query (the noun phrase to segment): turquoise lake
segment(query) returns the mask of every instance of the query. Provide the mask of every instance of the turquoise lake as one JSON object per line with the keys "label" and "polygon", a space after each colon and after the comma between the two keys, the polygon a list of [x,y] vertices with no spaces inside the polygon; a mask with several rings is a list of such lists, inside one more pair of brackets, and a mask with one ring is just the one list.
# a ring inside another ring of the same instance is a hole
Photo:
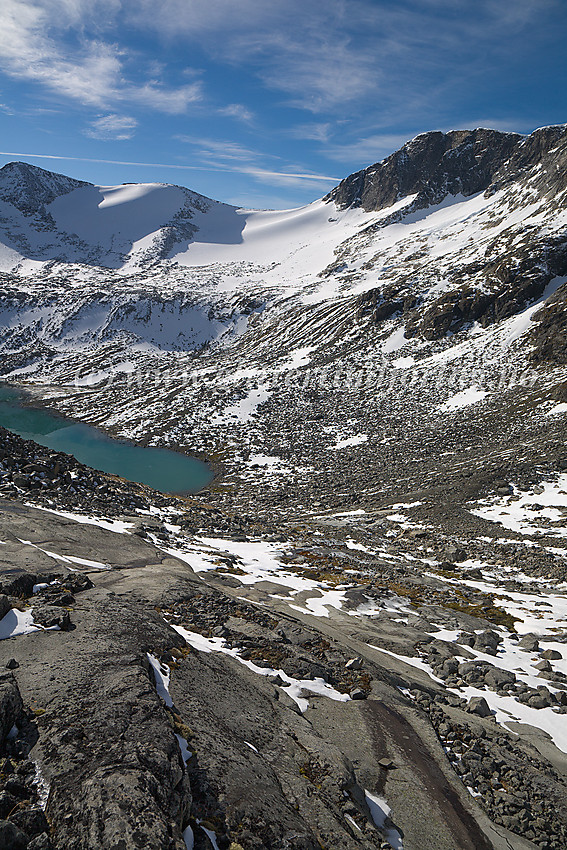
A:
{"label": "turquoise lake", "polygon": [[24,397],[16,388],[0,386],[0,425],[25,439],[30,439],[47,448],[73,455],[80,462],[95,469],[120,476],[131,481],[145,484],[157,490],[172,494],[195,493],[212,482],[213,473],[209,466],[201,461],[178,452],[152,447],[144,448],[128,442],[114,439],[94,427],[70,421],[42,409],[24,406]]}

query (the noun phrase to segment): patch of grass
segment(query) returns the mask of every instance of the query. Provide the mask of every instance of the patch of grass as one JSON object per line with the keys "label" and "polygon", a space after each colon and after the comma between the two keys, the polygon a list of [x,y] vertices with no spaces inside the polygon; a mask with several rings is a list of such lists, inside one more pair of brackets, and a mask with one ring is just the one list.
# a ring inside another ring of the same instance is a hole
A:
{"label": "patch of grass", "polygon": [[178,714],[173,714],[173,723],[175,731],[182,737],[187,741],[194,737],[194,733],[190,727],[186,724]]}
{"label": "patch of grass", "polygon": [[242,568],[235,566],[222,566],[215,567],[215,572],[220,573],[227,574],[225,573],[236,575],[246,575],[246,572]]}
{"label": "patch of grass", "polygon": [[333,686],[341,693],[345,693],[347,694],[355,688],[359,688],[364,691],[367,695],[371,693],[371,686],[372,678],[368,672],[354,672],[346,671],[339,681],[332,682]]}
{"label": "patch of grass", "polygon": [[273,669],[279,669],[283,661],[289,657],[289,652],[279,646],[265,646],[247,648],[246,657],[249,660],[255,662],[259,666],[267,666]]}
{"label": "patch of grass", "polygon": [[[287,569],[305,578],[333,586],[344,584],[366,584],[366,579],[351,575],[345,576],[345,569],[351,567],[350,563],[343,558],[336,557],[331,555],[314,552],[308,549],[299,549],[291,556],[282,555],[281,560]],[[294,563],[294,559],[298,557],[304,558],[304,563]]]}
{"label": "patch of grass", "polygon": [[519,619],[506,612],[505,610],[496,606],[492,602],[486,605],[481,603],[469,602],[465,599],[458,602],[445,602],[442,607],[447,608],[461,612],[477,618],[486,620],[496,625],[504,626],[511,631],[516,631],[515,624]]}
{"label": "patch of grass", "polygon": [[322,781],[325,776],[325,772],[323,770],[318,764],[311,760],[309,760],[300,765],[299,769],[299,773],[303,776],[317,788],[320,789]]}
{"label": "patch of grass", "polygon": [[460,578],[460,574],[453,570],[443,569],[432,569],[432,572],[445,578],[458,579]]}
{"label": "patch of grass", "polygon": [[383,584],[392,592],[401,597],[409,598],[411,603],[414,605],[422,604],[426,601],[423,588],[418,586],[404,585],[396,582],[384,581]]}

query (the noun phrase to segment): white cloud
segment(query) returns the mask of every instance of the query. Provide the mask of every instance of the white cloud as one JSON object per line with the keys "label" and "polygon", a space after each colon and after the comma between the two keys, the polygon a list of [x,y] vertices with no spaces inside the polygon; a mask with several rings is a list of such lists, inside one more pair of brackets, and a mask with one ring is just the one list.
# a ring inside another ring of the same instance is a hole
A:
{"label": "white cloud", "polygon": [[200,165],[192,165],[176,163],[159,163],[70,156],[8,151],[0,151],[0,156],[15,157],[23,159],[43,159],[53,161],[66,161],[85,162],[139,167],[164,168],[178,170],[248,174],[266,182],[279,181],[279,183],[290,183],[294,181],[301,181],[301,185],[305,185],[305,181],[318,185],[322,182],[338,182],[339,178],[323,176],[311,173],[274,171],[248,165],[232,165],[225,164],[221,161]]}
{"label": "white cloud", "polygon": [[[0,69],[16,79],[38,82],[59,95],[87,105],[103,108],[116,103],[131,101],[168,113],[184,113],[189,104],[202,99],[202,85],[200,81],[179,87],[168,87],[155,80],[132,82],[127,75],[128,53],[117,44],[103,41],[99,34],[101,23],[121,9],[119,0],[95,0],[91,3],[80,0],[2,0],[2,26],[0,30]],[[96,37],[86,37],[87,24]],[[70,34],[74,39],[66,40]]]}
{"label": "white cloud", "polygon": [[136,129],[138,122],[132,117],[113,114],[110,114],[100,117],[91,123],[91,126],[84,133],[93,138],[105,140],[126,140],[132,138]]}
{"label": "white cloud", "polygon": [[322,142],[328,142],[331,134],[331,125],[329,122],[325,123],[312,123],[297,125],[289,129],[286,134],[291,137],[300,140],[312,140]]}
{"label": "white cloud", "polygon": [[250,123],[254,118],[254,113],[242,104],[231,104],[226,107],[219,109],[219,113],[228,117],[231,117],[246,123]]}
{"label": "white cloud", "polygon": [[246,162],[255,162],[266,157],[265,155],[256,150],[248,148],[237,142],[227,140],[215,139],[185,135],[178,135],[176,138],[180,141],[198,148],[194,155],[207,159],[217,159]]}
{"label": "white cloud", "polygon": [[406,0],[402,4],[377,0],[269,0],[190,0],[160,0],[161,15],[155,15],[155,0],[140,0],[135,4],[127,4],[132,26],[156,28],[172,40],[195,41],[221,62],[251,66],[268,87],[286,93],[290,104],[318,114],[342,107],[351,111],[374,95],[374,110],[396,102],[412,101],[416,93],[426,91],[441,103],[444,91],[432,91],[428,81],[433,76],[448,78],[448,84],[466,80],[471,67],[477,69],[480,55],[488,68],[493,55],[503,56],[518,50],[511,36],[523,31],[547,9],[560,8],[560,0],[515,0],[513,4],[489,0],[480,0],[472,7],[469,0]]}
{"label": "white cloud", "polygon": [[339,162],[346,162],[361,161],[369,164],[380,161],[394,151],[400,148],[410,138],[405,134],[375,134],[349,142],[328,144],[321,150],[327,157]]}

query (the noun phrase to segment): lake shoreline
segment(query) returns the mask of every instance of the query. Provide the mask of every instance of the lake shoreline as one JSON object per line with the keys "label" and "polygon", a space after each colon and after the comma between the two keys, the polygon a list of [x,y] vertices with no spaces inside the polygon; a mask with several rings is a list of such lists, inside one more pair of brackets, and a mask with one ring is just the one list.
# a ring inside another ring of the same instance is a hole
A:
{"label": "lake shoreline", "polygon": [[[137,441],[115,434],[109,429],[86,422],[73,416],[64,415],[45,398],[45,386],[42,391],[38,385],[30,386],[14,381],[1,381],[0,386],[0,425],[10,432],[45,448],[58,451],[73,457],[83,465],[102,473],[179,498],[205,492],[220,478],[222,471],[219,464],[205,457],[187,453],[177,448],[151,445],[144,441]],[[194,486],[186,487],[179,484],[180,469],[179,464],[186,467],[183,471],[188,478],[196,478]],[[23,429],[11,422],[18,410],[29,412]],[[69,444],[59,438],[62,431],[68,431]],[[35,410],[39,417],[39,427],[32,416]],[[50,428],[51,421],[58,424]],[[203,480],[206,469],[207,481]],[[132,471],[133,465],[137,466],[136,471]],[[168,475],[172,478],[168,484]]]}

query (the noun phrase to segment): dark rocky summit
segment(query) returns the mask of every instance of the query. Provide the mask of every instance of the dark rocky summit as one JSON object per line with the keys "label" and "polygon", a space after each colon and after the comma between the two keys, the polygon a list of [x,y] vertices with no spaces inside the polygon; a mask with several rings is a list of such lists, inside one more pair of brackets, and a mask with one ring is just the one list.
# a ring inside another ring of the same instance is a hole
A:
{"label": "dark rocky summit", "polygon": [[56,198],[78,188],[91,186],[92,184],[72,178],[56,174],[36,166],[21,162],[12,162],[0,168],[0,200],[8,202],[26,215],[32,215],[50,203]]}
{"label": "dark rocky summit", "polygon": [[[340,208],[361,206],[366,211],[386,209],[408,195],[417,195],[411,206],[412,210],[422,209],[441,202],[448,194],[469,196],[487,190],[500,170],[523,142],[523,137],[517,134],[484,129],[451,131],[447,133],[429,132],[418,136],[384,160],[349,176],[327,195],[324,200],[334,200]],[[530,159],[526,151],[525,157],[518,159],[517,168]],[[551,141],[539,145],[547,151]]]}

